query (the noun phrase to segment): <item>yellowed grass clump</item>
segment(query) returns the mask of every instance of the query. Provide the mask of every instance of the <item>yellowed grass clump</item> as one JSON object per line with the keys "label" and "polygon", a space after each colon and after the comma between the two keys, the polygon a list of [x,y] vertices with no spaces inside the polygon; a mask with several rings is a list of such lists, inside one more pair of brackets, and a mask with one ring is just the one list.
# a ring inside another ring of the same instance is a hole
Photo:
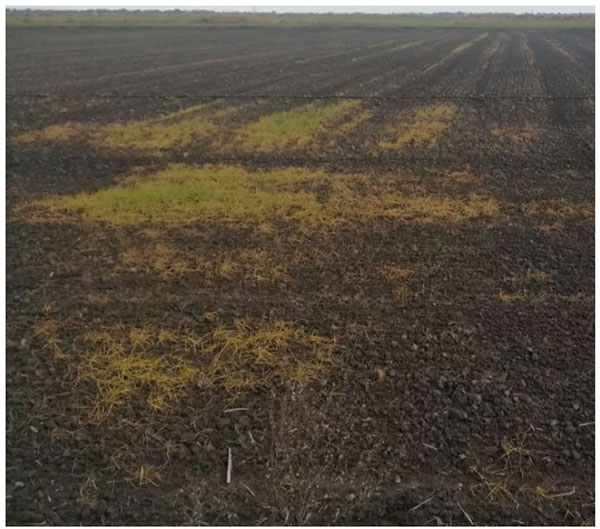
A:
{"label": "yellowed grass clump", "polygon": [[46,142],[62,142],[67,141],[86,133],[88,128],[85,124],[68,122],[63,124],[49,126],[39,131],[31,131],[20,135],[14,138],[16,142],[31,143],[39,141]]}
{"label": "yellowed grass clump", "polygon": [[543,224],[539,225],[536,229],[546,234],[550,234],[562,231],[562,230],[564,226],[560,223],[554,223],[550,224]]}
{"label": "yellowed grass clump", "polygon": [[194,270],[192,262],[188,259],[181,258],[176,250],[168,245],[160,243],[145,245],[139,245],[125,249],[121,255],[123,264],[128,267],[147,272],[154,271],[165,277],[182,274]]}
{"label": "yellowed grass clump", "polygon": [[377,269],[378,275],[388,282],[397,296],[402,296],[406,294],[406,283],[409,278],[414,275],[414,271],[409,268],[401,267],[394,265],[385,265]]}
{"label": "yellowed grass clump", "polygon": [[85,297],[86,300],[91,303],[96,304],[105,304],[109,302],[110,298],[108,294],[104,293],[88,293]]}
{"label": "yellowed grass clump", "polygon": [[256,284],[273,283],[289,280],[287,266],[274,255],[262,250],[248,250],[208,256],[188,251],[183,252],[162,242],[148,243],[125,249],[121,255],[122,261],[125,266],[148,273],[153,272],[165,277],[176,276],[189,273],[198,273],[209,279],[223,278],[249,281]]}
{"label": "yellowed grass clump", "polygon": [[405,279],[413,275],[413,271],[408,268],[399,267],[394,265],[386,265],[379,268],[378,272],[380,276],[389,281],[396,281]]}
{"label": "yellowed grass clump", "polygon": [[521,126],[495,126],[490,129],[491,135],[496,138],[507,140],[513,143],[526,143],[536,139],[539,136],[540,132],[539,128],[531,124],[526,124]]}
{"label": "yellowed grass clump", "polygon": [[78,504],[86,507],[95,508],[98,503],[99,490],[97,484],[92,476],[87,476],[85,480],[80,484],[79,489],[79,493],[77,499]]}
{"label": "yellowed grass clump", "polygon": [[206,118],[197,118],[195,119],[187,119],[171,123],[157,122],[138,122],[119,124],[111,124],[92,134],[91,142],[99,146],[115,149],[128,149],[157,150],[180,147],[190,144],[195,140],[211,138],[216,135],[217,129],[216,125]]}
{"label": "yellowed grass clump", "polygon": [[498,203],[493,199],[475,194],[471,194],[463,199],[456,199],[451,197],[432,195],[409,197],[397,197],[389,200],[384,199],[382,216],[399,220],[423,223],[450,222],[455,223],[470,219],[485,217],[493,217],[499,214],[500,210]]}
{"label": "yellowed grass clump", "polygon": [[541,270],[533,270],[533,269],[523,274],[512,274],[506,277],[505,281],[514,285],[523,283],[532,282],[552,282],[553,275],[545,271]]}
{"label": "yellowed grass clump", "polygon": [[[237,131],[235,142],[245,150],[270,151],[287,148],[304,148],[309,146],[318,134],[325,132],[328,125],[358,109],[360,103],[356,101],[342,101],[342,102],[326,106],[321,106],[313,104],[290,110],[262,116],[258,121],[248,124]],[[347,132],[368,118],[363,115],[361,120],[356,116],[350,121],[345,124]]]}
{"label": "yellowed grass clump", "polygon": [[562,294],[550,291],[532,292],[525,290],[517,292],[508,292],[500,291],[498,295],[501,301],[506,302],[521,302],[533,304],[549,304],[561,302],[580,304],[588,304],[593,303],[594,297],[583,293],[571,294]]}
{"label": "yellowed grass clump", "polygon": [[446,175],[443,175],[440,179],[442,183],[450,185],[454,183],[463,184],[468,184],[477,183],[479,179],[470,171],[470,170],[466,169],[461,171],[453,171]]}
{"label": "yellowed grass clump", "polygon": [[196,105],[158,118],[120,123],[112,123],[105,125],[97,125],[85,123],[67,123],[48,127],[39,131],[30,132],[16,137],[15,142],[63,142],[79,137],[96,146],[112,149],[133,149],[159,151],[165,149],[183,147],[199,140],[213,140],[219,133],[217,120],[236,111],[233,107],[221,107],[217,104]]}
{"label": "yellowed grass clump", "polygon": [[583,201],[575,202],[564,199],[553,199],[555,200],[542,201],[538,202],[532,201],[521,205],[521,211],[528,215],[536,216],[540,215],[555,218],[564,218],[581,216],[587,218],[594,218],[594,205],[593,201]]}
{"label": "yellowed grass clump", "polygon": [[79,366],[79,375],[81,379],[92,381],[96,384],[98,395],[90,415],[102,419],[108,417],[115,407],[125,404],[129,398],[146,388],[150,391],[147,401],[150,408],[156,410],[164,410],[168,405],[177,401],[184,395],[187,385],[198,378],[198,369],[191,363],[180,359],[157,356],[148,357],[141,353],[126,352],[113,342],[110,349],[95,353]]}
{"label": "yellowed grass clump", "polygon": [[41,321],[36,324],[33,329],[33,335],[37,338],[43,340],[43,348],[53,352],[54,360],[63,360],[69,357],[69,353],[65,352],[65,345],[59,336],[59,332],[62,326],[60,322],[55,319],[49,317]]}
{"label": "yellowed grass clump", "polygon": [[438,143],[440,137],[444,134],[456,112],[456,106],[451,104],[435,104],[422,108],[418,109],[408,116],[403,119],[401,123],[388,126],[385,132],[386,137],[390,139],[379,142],[378,146],[383,149],[390,150],[398,150],[410,144],[415,146],[432,147]]}
{"label": "yellowed grass clump", "polygon": [[351,108],[352,113],[344,116],[344,119],[334,127],[330,127],[327,131],[327,139],[326,146],[331,147],[335,147],[338,142],[373,117],[375,113],[369,110],[362,110],[358,108],[358,104],[356,101],[357,108]]}
{"label": "yellowed grass clump", "polygon": [[354,106],[348,107],[347,111],[353,111],[350,119],[340,124],[333,132],[335,136],[341,136],[351,132],[370,119],[376,114],[369,110],[362,110],[358,109],[358,103],[354,101]]}
{"label": "yellowed grass clump", "polygon": [[102,326],[84,334],[76,339],[86,350],[78,367],[78,379],[93,384],[96,390],[89,415],[96,420],[106,420],[118,408],[134,400],[144,399],[151,410],[164,411],[185,397],[193,386],[203,389],[223,389],[231,393],[266,385],[273,381],[302,383],[314,379],[325,369],[334,364],[334,340],[309,333],[284,321],[262,322],[241,319],[230,326],[218,326],[207,335],[198,335],[193,330],[160,328],[152,326],[132,327],[122,324]]}
{"label": "yellowed grass clump", "polygon": [[306,382],[315,378],[325,369],[334,364],[333,350],[334,341],[323,337],[308,333],[283,321],[263,323],[258,325],[247,320],[238,320],[233,327],[216,329],[209,338],[207,344],[203,348],[203,355],[211,359],[202,372],[201,382],[208,387],[216,385],[224,387],[228,392],[234,392],[264,384],[273,379],[283,381]]}
{"label": "yellowed grass clump", "polygon": [[[364,188],[364,177],[360,175],[336,174],[292,168],[280,169],[264,172],[254,172],[238,167],[220,165],[188,166],[176,164],[147,177],[133,176],[121,184],[95,193],[44,199],[33,203],[27,209],[27,214],[66,220],[77,218],[114,224],[178,224],[202,220],[213,220],[257,225],[281,219],[293,220],[307,227],[332,226],[353,221],[367,221],[380,218],[419,223],[456,222],[499,214],[499,206],[495,200],[474,193],[460,199],[442,195],[407,193],[392,190],[384,183],[371,185],[369,195],[359,191]],[[329,185],[330,192],[327,201],[318,201],[314,189],[320,185]]]}
{"label": "yellowed grass clump", "polygon": [[525,274],[512,274],[505,277],[504,282],[510,286],[510,291],[499,290],[498,296],[501,301],[511,303],[517,302],[535,304],[549,304],[562,302],[571,303],[586,303],[593,302],[593,297],[581,292],[574,294],[567,294],[558,292],[553,288],[555,283],[554,278],[554,274],[543,270],[533,269],[529,269]]}
{"label": "yellowed grass clump", "polygon": [[218,267],[218,274],[227,277],[224,271],[224,267],[228,267],[230,271],[228,277],[234,277],[239,276],[254,283],[271,283],[284,281],[289,279],[288,273],[286,265],[277,261],[274,256],[265,251],[257,250],[247,250],[232,258],[223,260]]}

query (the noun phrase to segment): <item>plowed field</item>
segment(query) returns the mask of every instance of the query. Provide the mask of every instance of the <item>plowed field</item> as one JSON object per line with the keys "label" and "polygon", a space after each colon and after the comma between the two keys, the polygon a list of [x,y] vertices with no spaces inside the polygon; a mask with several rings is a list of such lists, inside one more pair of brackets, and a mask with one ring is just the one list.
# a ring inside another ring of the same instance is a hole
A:
{"label": "plowed field", "polygon": [[586,30],[364,29],[23,29],[7,31],[7,513],[9,524],[441,525],[577,525],[594,523],[594,35]]}

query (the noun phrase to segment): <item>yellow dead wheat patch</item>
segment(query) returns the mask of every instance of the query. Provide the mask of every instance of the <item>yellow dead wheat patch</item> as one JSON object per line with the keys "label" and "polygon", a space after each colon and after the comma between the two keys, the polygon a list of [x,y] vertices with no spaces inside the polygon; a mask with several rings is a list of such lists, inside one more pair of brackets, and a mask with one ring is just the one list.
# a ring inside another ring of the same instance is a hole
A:
{"label": "yellow dead wheat patch", "polygon": [[398,267],[393,265],[386,265],[379,268],[378,272],[380,276],[389,281],[396,281],[405,279],[413,275],[413,271],[411,269]]}
{"label": "yellow dead wheat patch", "polygon": [[280,321],[258,324],[245,320],[238,320],[233,327],[216,329],[209,338],[208,343],[203,349],[203,354],[211,359],[202,372],[202,383],[208,386],[220,385],[230,392],[234,392],[263,384],[272,379],[287,381],[306,382],[315,378],[325,369],[333,365],[333,341],[323,337],[308,333],[286,322]]}
{"label": "yellow dead wheat patch", "polygon": [[207,335],[197,335],[193,331],[131,327],[121,325],[109,326],[85,333],[81,338],[90,350],[78,367],[78,379],[94,383],[97,392],[90,415],[97,419],[106,419],[118,408],[133,398],[144,396],[150,409],[157,411],[165,409],[184,397],[189,387],[194,384],[206,389],[219,388],[234,392],[267,384],[273,380],[303,382],[313,379],[334,363],[332,340],[306,332],[286,322],[254,322],[239,319],[232,327],[219,327]]}
{"label": "yellow dead wheat patch", "polygon": [[406,294],[406,282],[408,278],[414,275],[414,271],[412,269],[399,267],[394,265],[386,265],[381,267],[377,271],[379,276],[386,280],[392,287],[395,294],[400,297]]}
{"label": "yellow dead wheat patch", "polygon": [[556,199],[545,201],[532,201],[521,205],[521,211],[527,215],[538,216],[544,216],[561,218],[576,217],[578,216],[588,218],[593,218],[594,214],[594,202],[582,201],[575,202],[564,199]]}
{"label": "yellow dead wheat patch", "polygon": [[[95,391],[91,399],[90,417],[97,420],[107,420],[115,410],[129,403],[144,399],[151,410],[162,411],[182,400],[192,386],[208,389],[222,389],[234,393],[250,388],[267,385],[273,381],[303,383],[320,376],[321,372],[334,364],[334,340],[313,334],[284,321],[262,322],[241,319],[230,326],[218,326],[209,334],[198,335],[193,330],[158,328],[151,325],[132,327],[122,324],[99,326],[75,337],[82,356],[77,371],[79,381],[91,383]],[[42,322],[37,333],[47,340],[57,339],[54,322]]]}
{"label": "yellow dead wheat patch", "polygon": [[580,304],[588,304],[593,303],[594,297],[583,293],[571,294],[563,294],[552,292],[531,292],[525,290],[513,293],[500,291],[498,295],[503,302],[521,302],[533,304],[549,304],[562,302]]}
{"label": "yellow dead wheat patch", "polygon": [[31,131],[20,135],[14,138],[16,142],[31,143],[39,141],[46,142],[64,142],[83,135],[87,131],[87,127],[83,124],[77,123],[64,123],[66,124],[53,125],[39,131]]}
{"label": "yellow dead wheat patch", "polygon": [[379,142],[378,146],[383,149],[390,150],[398,150],[410,144],[415,146],[434,147],[438,142],[440,137],[444,134],[456,112],[456,105],[448,104],[436,104],[430,106],[418,109],[411,114],[401,117],[400,122],[396,124],[388,126],[385,134],[389,139]]}
{"label": "yellow dead wheat patch", "polygon": [[506,277],[505,281],[512,284],[520,284],[530,282],[551,282],[553,275],[547,272],[540,270],[535,270],[533,269],[528,271],[524,274],[512,274]]}
{"label": "yellow dead wheat patch", "polygon": [[448,176],[444,175],[440,178],[443,183],[449,184],[453,183],[466,184],[474,183],[478,181],[478,178],[469,170],[463,170],[461,171],[455,171],[451,172],[447,175]]}
{"label": "yellow dead wheat patch", "polygon": [[105,419],[112,413],[113,409],[126,403],[128,399],[144,390],[148,391],[147,402],[151,409],[162,410],[182,397],[188,384],[198,379],[198,370],[192,363],[177,358],[161,356],[151,357],[125,350],[122,342],[115,342],[111,348],[95,352],[79,366],[79,378],[96,383],[97,394],[91,414],[94,418]]}
{"label": "yellow dead wheat patch", "polygon": [[148,273],[152,272],[157,273],[163,277],[176,276],[189,273],[198,273],[209,279],[224,278],[249,281],[256,284],[280,282],[288,279],[287,266],[278,259],[276,255],[260,250],[248,250],[240,252],[230,252],[220,255],[213,255],[209,256],[203,253],[197,254],[188,250],[184,252],[159,242],[158,243],[142,244],[134,248],[125,249],[121,255],[123,265]]}
{"label": "yellow dead wheat patch", "polygon": [[168,114],[158,118],[103,125],[98,125],[87,123],[67,123],[48,127],[44,129],[23,134],[14,139],[18,142],[64,142],[77,137],[83,139],[96,146],[112,149],[135,149],[157,151],[189,145],[198,140],[213,140],[218,134],[217,120],[236,111],[233,107],[221,108],[218,103],[195,106]]}
{"label": "yellow dead wheat patch", "polygon": [[521,126],[495,126],[490,129],[490,132],[493,137],[508,140],[513,143],[526,143],[536,139],[540,133],[540,129],[530,124],[526,124]]}

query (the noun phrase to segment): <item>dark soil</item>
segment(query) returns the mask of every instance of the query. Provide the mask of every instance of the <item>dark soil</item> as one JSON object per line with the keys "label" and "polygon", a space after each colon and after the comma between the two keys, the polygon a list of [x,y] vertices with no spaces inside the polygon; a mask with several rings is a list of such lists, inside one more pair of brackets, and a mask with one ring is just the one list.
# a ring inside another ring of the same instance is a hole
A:
{"label": "dark soil", "polygon": [[[450,52],[483,32],[471,30],[359,30],[24,29],[7,31],[7,474],[7,522],[12,525],[578,525],[594,523],[594,217],[577,213],[557,219],[544,212],[524,214],[521,205],[560,200],[575,203],[594,202],[594,33],[586,31],[491,31],[462,53]],[[257,169],[297,166],[364,174],[366,181],[396,174],[400,185],[416,184],[430,193],[461,197],[474,192],[497,199],[506,215],[449,225],[377,220],[294,237],[294,223],[284,218],[273,234],[229,224],[195,222],[163,231],[161,240],[191,255],[222,255],[231,250],[270,249],[281,263],[295,262],[285,281],[257,284],[240,277],[169,276],[121,264],[120,254],[133,244],[147,244],[142,227],[116,227],[100,223],[30,222],[19,207],[33,198],[105,189],[138,165],[157,169],[173,161],[189,164],[221,162]],[[199,335],[238,318],[289,321],[310,332],[334,339],[338,366],[306,385],[277,382],[235,396],[195,387],[166,413],[149,411],[141,391],[107,421],[90,421],[89,409],[95,387],[78,376],[81,334],[104,324],[193,329]],[[198,148],[155,154],[95,149],[80,140],[62,144],[19,144],[10,140],[19,133],[69,121],[114,122],[160,115],[226,94],[246,110],[235,117],[240,123],[273,111],[305,104],[304,96],[369,95],[362,105],[376,115],[370,124],[333,147],[264,154]],[[382,153],[368,147],[382,126],[403,110],[427,103],[426,96],[456,103],[459,112],[437,146]],[[389,262],[420,270],[400,297],[377,273]],[[512,142],[489,133],[494,126],[514,130],[529,124],[540,131],[531,141]],[[35,329],[47,320],[58,321],[57,349]],[[449,183],[440,176],[468,169],[474,181]],[[233,481],[226,485],[228,449],[233,453]],[[528,296],[506,301],[498,293],[523,294]],[[544,271],[544,283],[530,278]],[[394,49],[419,40],[419,46]]]}

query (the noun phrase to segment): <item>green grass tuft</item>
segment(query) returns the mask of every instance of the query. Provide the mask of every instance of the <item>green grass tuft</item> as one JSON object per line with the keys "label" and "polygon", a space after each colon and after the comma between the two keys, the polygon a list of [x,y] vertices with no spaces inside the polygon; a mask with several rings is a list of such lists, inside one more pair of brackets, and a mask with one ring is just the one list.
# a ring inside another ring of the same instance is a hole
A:
{"label": "green grass tuft", "polygon": [[312,142],[317,134],[324,131],[326,126],[338,117],[342,117],[358,107],[359,103],[355,101],[344,101],[336,104],[325,106],[310,105],[288,111],[279,112],[261,117],[258,121],[245,126],[238,131],[237,138],[238,143],[246,150],[255,150],[270,151],[278,149],[293,147],[305,148]]}

